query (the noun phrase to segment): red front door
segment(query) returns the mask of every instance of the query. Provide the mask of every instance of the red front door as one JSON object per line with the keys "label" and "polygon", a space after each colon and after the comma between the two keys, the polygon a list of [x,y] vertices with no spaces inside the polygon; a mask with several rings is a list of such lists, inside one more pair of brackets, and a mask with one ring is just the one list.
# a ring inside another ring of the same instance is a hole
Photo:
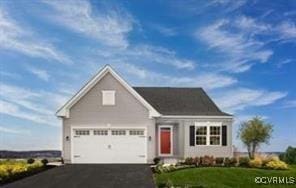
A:
{"label": "red front door", "polygon": [[161,128],[160,131],[160,150],[161,154],[171,154],[171,129],[169,128]]}

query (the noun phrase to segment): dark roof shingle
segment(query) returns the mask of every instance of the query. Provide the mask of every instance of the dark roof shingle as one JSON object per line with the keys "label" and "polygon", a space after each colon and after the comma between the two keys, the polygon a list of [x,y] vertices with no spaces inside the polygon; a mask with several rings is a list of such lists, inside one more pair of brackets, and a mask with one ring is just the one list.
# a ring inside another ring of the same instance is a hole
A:
{"label": "dark roof shingle", "polygon": [[221,116],[230,116],[230,114],[225,113],[221,111],[205,92],[202,88],[184,88],[162,87],[134,87],[135,90],[149,103],[160,113],[163,115],[198,115]]}

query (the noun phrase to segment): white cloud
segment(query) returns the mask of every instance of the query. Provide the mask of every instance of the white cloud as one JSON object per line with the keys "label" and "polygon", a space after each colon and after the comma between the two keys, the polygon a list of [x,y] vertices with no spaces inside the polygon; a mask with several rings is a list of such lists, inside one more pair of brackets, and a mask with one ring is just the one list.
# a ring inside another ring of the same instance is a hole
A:
{"label": "white cloud", "polygon": [[277,30],[279,34],[281,39],[283,40],[290,41],[288,40],[293,41],[295,42],[296,40],[296,26],[294,22],[290,21],[286,21],[284,22],[283,22],[276,27],[276,31]]}
{"label": "white cloud", "polygon": [[268,24],[264,23],[260,23],[253,18],[245,16],[240,16],[234,20],[234,24],[237,25],[235,26],[243,30],[245,31],[243,32],[248,32],[254,35],[255,34],[261,34],[266,33],[271,31],[271,26]]}
{"label": "white cloud", "polygon": [[292,59],[286,59],[281,61],[280,60],[277,64],[277,67],[280,68],[284,66],[293,62],[295,61]]}
{"label": "white cloud", "polygon": [[17,129],[18,130],[14,129],[11,129],[4,126],[0,126],[0,132],[12,134],[16,134],[27,135],[31,132],[27,130],[23,130]]}
{"label": "white cloud", "polygon": [[279,91],[273,92],[269,91],[252,89],[244,88],[238,88],[232,90],[226,91],[217,95],[216,96],[216,100],[219,105],[218,106],[225,110],[225,111],[233,113],[244,109],[248,107],[257,106],[263,106],[271,104],[287,96],[287,92],[277,92]]}
{"label": "white cloud", "polygon": [[296,100],[288,100],[290,101],[285,101],[283,104],[283,108],[296,108]]}
{"label": "white cloud", "polygon": [[[214,49],[220,52],[220,62],[223,61],[220,65],[223,69],[232,71],[233,72],[243,72],[249,70],[253,66],[255,62],[259,62],[264,63],[268,61],[273,52],[272,50],[268,50],[264,48],[265,43],[258,40],[250,36],[249,30],[242,29],[238,32],[232,32],[228,29],[225,28],[231,28],[231,22],[228,20],[219,20],[213,24],[197,30],[195,34],[196,38],[203,41],[208,45],[210,49]],[[245,21],[242,27],[249,27],[254,29],[254,23],[250,21]]]}
{"label": "white cloud", "polygon": [[78,33],[82,33],[97,40],[103,44],[114,47],[126,48],[129,44],[127,38],[127,34],[132,30],[133,26],[133,19],[130,15],[123,11],[118,9],[99,10],[98,12],[94,12],[91,5],[88,1],[76,0],[67,1],[67,3],[63,3],[59,1],[44,1],[53,8],[56,12],[51,13],[50,17],[54,22],[66,27]]}
{"label": "white cloud", "polygon": [[96,55],[101,56],[107,60],[113,62],[111,61],[123,62],[127,62],[137,64],[157,63],[158,64],[168,65],[175,68],[179,69],[192,70],[197,66],[196,62],[192,60],[183,58],[177,56],[176,52],[163,47],[147,45],[135,45],[125,49],[118,50],[114,49],[102,48],[97,50]]}
{"label": "white cloud", "polygon": [[44,124],[53,126],[57,126],[58,125],[57,121],[52,119],[49,115],[42,115],[26,111],[23,110],[18,106],[10,102],[6,102],[6,101],[0,99],[0,113],[15,117],[27,120],[40,124]]}
{"label": "white cloud", "polygon": [[0,86],[0,113],[6,114],[12,116],[25,119],[32,121],[36,123],[51,125],[57,126],[58,124],[57,118],[55,116],[55,111],[67,100],[68,96],[64,94],[63,95],[59,94],[42,91],[34,91],[20,87],[12,85],[1,83]]}
{"label": "white cloud", "polygon": [[126,73],[133,76],[137,76],[140,79],[146,83],[141,82],[143,83],[141,84],[150,85],[170,86],[189,87],[202,87],[206,89],[212,89],[226,87],[232,85],[237,82],[237,80],[229,76],[212,73],[200,73],[196,76],[177,76],[165,75],[161,73],[154,72],[147,69],[130,64],[126,63],[122,63],[124,64],[117,64],[118,70],[119,68],[121,72]]}
{"label": "white cloud", "polygon": [[169,37],[176,36],[178,34],[175,28],[173,28],[157,24],[153,24],[151,25],[153,29],[154,29],[163,35]]}
{"label": "white cloud", "polygon": [[36,68],[32,67],[28,67],[27,70],[32,73],[32,74],[36,76],[42,80],[47,81],[49,81],[50,76],[46,70]]}
{"label": "white cloud", "polygon": [[43,41],[34,36],[33,32],[31,32],[29,28],[25,27],[9,17],[8,12],[2,7],[0,7],[0,48],[16,51],[29,56],[43,58],[57,61],[65,63],[69,63],[71,61],[64,54],[60,52],[51,44],[48,41],[46,42]]}

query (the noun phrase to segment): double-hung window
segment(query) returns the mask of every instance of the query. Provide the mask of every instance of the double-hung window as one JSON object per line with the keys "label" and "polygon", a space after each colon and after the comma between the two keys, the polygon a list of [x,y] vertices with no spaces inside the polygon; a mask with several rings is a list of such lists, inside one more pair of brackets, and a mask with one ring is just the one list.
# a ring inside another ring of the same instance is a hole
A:
{"label": "double-hung window", "polygon": [[210,145],[220,145],[221,135],[221,126],[210,126],[210,135],[209,139],[210,141]]}
{"label": "double-hung window", "polygon": [[195,145],[199,146],[206,145],[221,145],[221,123],[212,122],[197,122],[199,123],[195,123]]}
{"label": "double-hung window", "polygon": [[196,126],[196,145],[207,145],[207,126]]}

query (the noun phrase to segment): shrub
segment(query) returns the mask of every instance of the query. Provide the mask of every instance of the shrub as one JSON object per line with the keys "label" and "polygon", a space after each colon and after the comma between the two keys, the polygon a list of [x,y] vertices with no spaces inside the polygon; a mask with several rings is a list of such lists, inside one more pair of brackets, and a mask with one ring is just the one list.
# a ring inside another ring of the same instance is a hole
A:
{"label": "shrub", "polygon": [[267,166],[265,165],[271,161],[279,161],[279,158],[276,156],[269,156],[265,157],[262,161],[262,166]]}
{"label": "shrub", "polygon": [[262,160],[260,158],[256,158],[252,160],[250,160],[249,165],[250,167],[255,168],[261,168],[262,166]]}
{"label": "shrub", "polygon": [[200,166],[201,161],[200,163],[200,158],[199,157],[195,157],[194,159],[193,157],[193,161],[194,165],[198,166],[199,164]]}
{"label": "shrub", "polygon": [[239,160],[239,166],[244,167],[249,167],[249,163],[250,161],[249,157],[240,157]]}
{"label": "shrub", "polygon": [[152,160],[155,162],[153,163],[157,165],[158,163],[159,165],[160,159],[159,157],[156,157]]}
{"label": "shrub", "polygon": [[226,157],[224,160],[224,166],[229,167],[231,163],[230,158]]}
{"label": "shrub", "polygon": [[28,164],[32,164],[36,161],[32,158],[29,158],[27,161]]}
{"label": "shrub", "polygon": [[296,164],[296,147],[292,147],[290,146],[286,149],[285,153],[280,155],[281,160],[282,160],[289,164]]}
{"label": "shrub", "polygon": [[236,166],[238,162],[237,159],[238,158],[232,157],[230,160],[230,166]]}
{"label": "shrub", "polygon": [[224,161],[224,158],[222,157],[217,157],[215,160],[215,164],[219,166],[222,166]]}
{"label": "shrub", "polygon": [[286,163],[282,161],[278,160],[272,160],[274,161],[270,161],[264,166],[269,169],[282,170],[288,169],[288,167]]}
{"label": "shrub", "polygon": [[187,165],[191,165],[194,164],[194,159],[191,157],[187,157],[186,159],[185,157],[185,162],[183,162]]}
{"label": "shrub", "polygon": [[202,161],[200,161],[202,166],[213,166],[214,164],[214,157],[212,156],[206,156],[208,155],[205,156],[200,159]]}
{"label": "shrub", "polygon": [[48,164],[48,160],[46,159],[42,159],[41,162],[43,165],[44,166],[46,166]]}

